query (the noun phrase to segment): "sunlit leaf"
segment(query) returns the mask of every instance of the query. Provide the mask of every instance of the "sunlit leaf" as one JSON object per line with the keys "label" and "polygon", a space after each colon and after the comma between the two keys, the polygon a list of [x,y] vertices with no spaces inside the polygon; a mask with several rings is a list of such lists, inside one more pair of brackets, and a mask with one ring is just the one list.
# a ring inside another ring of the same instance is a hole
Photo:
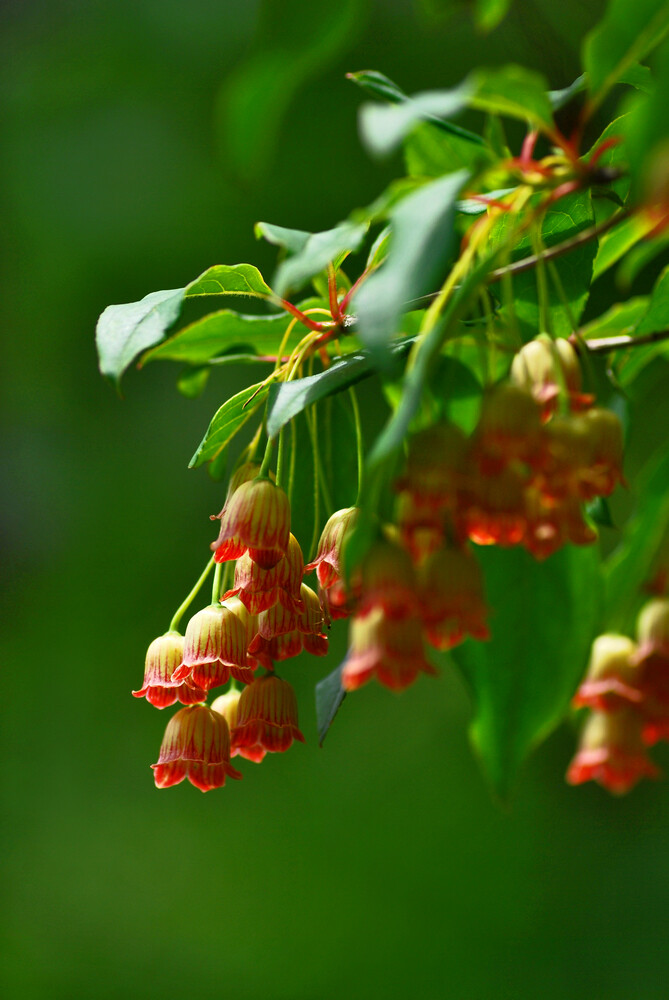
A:
{"label": "sunlit leaf", "polygon": [[540,563],[522,549],[476,549],[485,574],[487,600],[492,610],[490,620],[491,639],[486,642],[468,641],[451,652],[472,691],[475,712],[470,734],[486,774],[497,794],[505,800],[512,789],[520,766],[531,750],[554,729],[564,716],[572,696],[586,668],[591,643],[597,633],[601,609],[601,580],[597,548],[591,546],[580,548],[569,546]]}
{"label": "sunlit leaf", "polygon": [[654,228],[655,222],[647,215],[637,214],[623,221],[600,237],[597,253],[593,266],[593,281],[615,264],[634,246]]}
{"label": "sunlit leaf", "polygon": [[362,142],[371,153],[378,156],[384,156],[395,150],[414,127],[422,122],[438,119],[442,122],[459,114],[467,105],[467,100],[471,91],[471,85],[466,81],[452,90],[424,92],[414,95],[401,103],[393,104],[370,103],[362,105],[359,112],[359,129]]}
{"label": "sunlit leaf", "polygon": [[207,365],[202,367],[190,368],[181,373],[177,381],[177,388],[180,393],[188,398],[194,399],[199,397],[205,389],[211,370]]}
{"label": "sunlit leaf", "polygon": [[353,308],[357,315],[361,339],[372,348],[377,349],[384,346],[397,332],[401,315],[406,311],[408,302],[435,289],[443,279],[454,239],[453,225],[456,199],[468,176],[467,172],[461,171],[429,183],[400,202],[391,214],[392,235],[387,258],[381,267],[366,280],[353,299]]}
{"label": "sunlit leaf", "polygon": [[583,64],[586,69],[591,100],[599,104],[613,85],[623,77],[635,63],[643,59],[648,52],[662,41],[669,29],[669,6],[665,0],[610,0],[604,18],[586,37],[583,46]]}
{"label": "sunlit leaf", "polygon": [[476,0],[474,12],[475,22],[478,28],[484,32],[488,32],[494,29],[503,19],[506,15],[511,5],[511,0]]}
{"label": "sunlit leaf", "polygon": [[268,392],[268,387],[259,383],[248,387],[227,400],[218,410],[212,419],[202,440],[189,464],[189,468],[196,468],[219,456],[229,442],[264,401]]}
{"label": "sunlit leaf", "polygon": [[343,663],[331,673],[317,683],[315,689],[317,722],[319,745],[322,746],[331,725],[346,695],[341,683]]}
{"label": "sunlit leaf", "polygon": [[473,74],[474,89],[468,100],[471,106],[484,111],[517,118],[527,122],[535,129],[553,128],[553,118],[551,102],[548,95],[546,81],[541,75],[516,65],[508,65],[498,69],[478,70]]}
{"label": "sunlit leaf", "polygon": [[669,264],[662,272],[656,282],[650,298],[648,309],[635,331],[638,335],[669,329]]}
{"label": "sunlit leaf", "polygon": [[96,340],[101,373],[111,378],[118,388],[123,373],[141,352],[161,341],[166,331],[179,316],[184,297],[184,288],[151,293],[138,302],[108,306],[101,315],[97,323]]}
{"label": "sunlit leaf", "polygon": [[354,223],[347,220],[333,229],[311,234],[299,250],[280,264],[275,275],[275,287],[278,295],[285,296],[289,291],[300,287],[327,267],[330,262],[335,262],[340,255],[358,250],[364,239],[368,228],[367,223]]}
{"label": "sunlit leaf", "polygon": [[184,294],[189,297],[197,296],[216,295],[232,296],[237,295],[266,298],[271,295],[271,290],[256,267],[249,264],[239,264],[235,265],[215,265],[209,268],[201,275],[187,286]]}

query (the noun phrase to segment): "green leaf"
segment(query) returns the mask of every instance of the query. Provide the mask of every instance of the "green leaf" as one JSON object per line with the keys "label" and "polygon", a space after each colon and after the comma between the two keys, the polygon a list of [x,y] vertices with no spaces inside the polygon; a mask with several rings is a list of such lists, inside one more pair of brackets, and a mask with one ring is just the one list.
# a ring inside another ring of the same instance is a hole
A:
{"label": "green leaf", "polygon": [[404,153],[407,172],[414,177],[438,177],[465,168],[473,171],[492,162],[494,158],[491,150],[484,146],[475,144],[468,139],[444,131],[429,122],[415,127],[404,141]]}
{"label": "green leaf", "polygon": [[572,84],[565,88],[558,90],[548,91],[548,97],[553,111],[557,111],[568,104],[576,94],[580,93],[586,89],[587,81],[585,74],[581,74]]}
{"label": "green leaf", "polygon": [[669,328],[669,265],[662,271],[655,284],[647,311],[635,331],[637,335],[661,331]]}
{"label": "green leaf", "polygon": [[649,580],[657,554],[669,528],[669,453],[664,447],[649,463],[634,484],[637,501],[636,512],[625,526],[621,543],[605,563],[606,597],[606,626],[608,630],[632,632],[636,614],[641,603],[648,596],[643,594],[643,586]]}
{"label": "green leaf", "polygon": [[[312,403],[343,390],[377,372],[376,358],[369,351],[344,356],[330,367],[316,374],[288,382],[272,385],[270,389],[267,428],[268,435],[273,438],[286,423]],[[390,353],[392,359],[404,357],[413,342],[413,338],[393,344]]]}
{"label": "green leaf", "polygon": [[346,695],[341,683],[341,677],[343,666],[343,662],[333,672],[317,683],[315,689],[317,722],[319,746],[322,746],[331,725]]}
{"label": "green leaf", "polygon": [[[294,318],[286,312],[271,316],[259,316],[245,315],[229,310],[221,310],[210,314],[184,328],[145,354],[142,360],[142,364],[155,360],[183,361],[192,364],[202,364],[221,355],[235,351],[240,354],[245,350],[252,354],[273,356],[278,352],[287,328]],[[287,349],[291,350],[305,334],[305,328],[298,322],[288,340]],[[308,308],[316,302],[322,306],[320,299],[301,304]]]}
{"label": "green leaf", "polygon": [[586,505],[586,509],[587,515],[596,525],[611,528],[615,528],[608,501],[605,497],[595,497],[595,499]]}
{"label": "green leaf", "polygon": [[[379,97],[393,104],[411,104],[414,100],[435,95],[453,93],[448,91],[429,92],[411,97],[404,92],[401,88],[387,77],[376,71],[361,71],[354,73],[348,73],[347,78],[351,80],[372,96]],[[460,137],[476,145],[483,146],[486,142],[478,135],[442,119],[440,113],[434,114],[426,108],[427,113],[418,115],[415,120],[416,125],[421,119],[431,121],[436,127],[449,133]],[[461,86],[466,86],[466,80]]]}
{"label": "green leaf", "polygon": [[267,298],[271,296],[271,290],[256,267],[249,264],[238,264],[236,265],[216,265],[211,267],[186,287],[185,293],[187,297],[210,295],[237,295]]}
{"label": "green leaf", "polygon": [[184,298],[184,288],[151,293],[138,302],[108,306],[97,321],[96,340],[101,373],[111,378],[118,389],[123,373],[140,353],[160,341],[167,330],[178,317]]}
{"label": "green leaf", "polygon": [[451,90],[423,92],[409,97],[400,103],[382,105],[374,103],[363,104],[359,111],[359,129],[361,140],[370,153],[379,157],[388,155],[396,149],[407,135],[421,122],[438,120],[442,127],[452,124],[444,120],[458,115],[467,105],[467,101],[471,91],[471,84],[466,81]]}
{"label": "green leaf", "polygon": [[629,288],[644,268],[660,254],[666,251],[669,241],[669,232],[665,231],[652,239],[648,239],[632,249],[621,263],[616,273],[616,279],[619,286],[625,289]]}
{"label": "green leaf", "polygon": [[476,26],[483,32],[488,32],[494,29],[503,19],[506,15],[510,7],[511,0],[475,0],[474,18]]}
{"label": "green leaf", "polygon": [[585,670],[591,644],[599,625],[601,580],[597,547],[567,547],[540,564],[521,548],[502,549],[494,547],[476,551],[484,570],[488,602],[491,608],[491,639],[487,642],[468,641],[451,652],[470,687],[474,702],[474,718],[470,733],[488,778],[500,798],[507,799],[516,779],[518,769],[531,750],[558,725]]}
{"label": "green leaf", "polygon": [[587,73],[592,106],[599,105],[613,85],[623,78],[632,66],[663,40],[669,28],[669,4],[664,0],[610,0],[604,18],[586,37],[583,46],[583,64]]}
{"label": "green leaf", "polygon": [[667,126],[667,107],[669,103],[669,45],[664,44],[656,55],[654,69],[654,86],[650,95],[635,94],[626,104],[630,109],[623,124],[625,135],[624,151],[636,202],[647,201],[651,202],[662,201],[665,197],[665,179],[667,175],[667,150],[669,142],[669,130]]}
{"label": "green leaf", "polygon": [[306,231],[291,229],[264,222],[257,222],[254,227],[254,233],[257,239],[263,238],[273,245],[284,247],[289,253],[294,254],[302,251],[306,243],[312,234]]}
{"label": "green leaf", "polygon": [[648,67],[634,62],[621,76],[619,82],[626,84],[640,90],[647,95],[653,93],[653,79],[651,71]]}
{"label": "green leaf", "polygon": [[499,69],[479,70],[473,74],[473,92],[469,99],[470,106],[481,110],[521,119],[529,123],[533,128],[541,130],[553,128],[553,118],[551,102],[548,95],[546,81],[541,75],[516,65],[508,65]]}
{"label": "green leaf", "polygon": [[634,330],[647,310],[649,300],[647,296],[631,298],[623,303],[617,303],[600,316],[581,328],[580,333],[585,340],[621,335],[630,335]]}
{"label": "green leaf", "polygon": [[408,308],[410,300],[434,290],[443,279],[454,239],[455,203],[461,188],[468,178],[467,172],[461,171],[425,185],[398,204],[391,214],[392,235],[388,257],[380,268],[366,279],[353,299],[353,307],[357,314],[361,340],[376,350],[386,345],[399,329],[401,316]]}
{"label": "green leaf", "polygon": [[265,400],[269,390],[267,386],[259,383],[248,387],[226,401],[218,410],[211,421],[205,435],[189,464],[189,468],[196,468],[220,455],[229,442]]}
{"label": "green leaf", "polygon": [[642,239],[653,229],[656,224],[648,215],[637,214],[620,222],[617,226],[607,232],[600,238],[598,248],[593,267],[593,281],[615,264],[637,243]]}
{"label": "green leaf", "polygon": [[188,398],[194,399],[199,397],[205,389],[210,373],[210,368],[206,366],[203,367],[189,368],[180,375],[177,381],[177,388],[180,393]]}
{"label": "green leaf", "polygon": [[342,255],[358,250],[364,239],[368,228],[367,223],[354,223],[347,220],[332,229],[310,235],[299,251],[282,262],[276,272],[275,283],[277,294],[283,297],[291,290],[302,286]]}

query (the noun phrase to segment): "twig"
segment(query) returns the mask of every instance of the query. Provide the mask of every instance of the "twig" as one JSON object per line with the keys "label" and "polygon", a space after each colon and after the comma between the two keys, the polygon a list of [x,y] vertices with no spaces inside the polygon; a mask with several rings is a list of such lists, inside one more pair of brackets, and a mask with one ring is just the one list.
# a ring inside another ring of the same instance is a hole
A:
{"label": "twig", "polygon": [[653,332],[636,337],[627,335],[613,337],[584,340],[573,335],[569,339],[573,346],[578,350],[579,346],[585,346],[589,353],[604,353],[612,351],[637,347],[669,340],[669,330]]}

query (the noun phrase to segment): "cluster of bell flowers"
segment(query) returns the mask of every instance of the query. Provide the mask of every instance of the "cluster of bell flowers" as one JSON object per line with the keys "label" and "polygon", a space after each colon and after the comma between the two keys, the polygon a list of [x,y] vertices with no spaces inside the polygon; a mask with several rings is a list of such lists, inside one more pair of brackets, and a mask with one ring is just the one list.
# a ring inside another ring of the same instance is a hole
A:
{"label": "cluster of bell flowers", "polygon": [[628,792],[644,777],[658,777],[660,772],[648,754],[648,748],[661,741],[669,741],[669,598],[659,596],[646,603],[639,614],[636,627],[636,641],[625,635],[611,633],[599,636],[594,642],[586,675],[574,698],[574,707],[590,710],[581,732],[579,748],[567,771],[567,781],[575,785],[594,780],[617,796]]}
{"label": "cluster of bell flowers", "polygon": [[[184,637],[173,630],[153,641],[147,652],[144,685],[135,693],[157,707],[184,705],[169,722],[154,775],[158,788],[188,779],[203,791],[223,785],[226,777],[241,777],[229,761],[237,755],[258,762],[268,753],[284,751],[303,737],[298,726],[296,697],[290,684],[278,676],[273,666],[305,650],[318,657],[327,654],[330,621],[350,617],[349,651],[341,671],[342,687],[351,692],[374,678],[394,691],[406,688],[421,673],[436,673],[426,654],[426,644],[444,651],[471,637],[482,641],[489,637],[482,571],[472,551],[476,544],[523,545],[538,558],[544,558],[566,542],[591,543],[597,536],[582,514],[583,501],[609,494],[622,479],[622,432],[616,415],[593,406],[593,398],[582,393],[579,359],[569,342],[538,339],[525,346],[514,359],[510,378],[485,396],[478,425],[470,437],[454,424],[437,423],[410,438],[405,471],[397,481],[395,523],[381,526],[376,541],[348,578],[343,569],[346,544],[359,516],[356,506],[334,512],[325,525],[314,560],[305,567],[300,545],[290,530],[291,515],[288,495],[249,463],[234,473],[219,518],[220,532],[212,546],[216,563],[235,562],[232,586],[189,620]],[[208,692],[228,684],[231,688],[207,706]],[[303,576],[316,570],[318,593],[304,583]]]}
{"label": "cluster of bell flowers", "polygon": [[441,545],[445,536],[461,544],[466,538],[480,545],[523,546],[538,559],[544,559],[566,544],[592,544],[598,536],[583,514],[583,503],[610,495],[618,483],[624,482],[622,470],[623,438],[621,423],[612,411],[594,405],[594,396],[581,392],[582,378],[578,354],[569,341],[539,338],[525,345],[514,358],[509,379],[485,395],[477,427],[469,438],[454,424],[442,423],[420,432],[410,443],[406,473],[399,483],[398,523],[406,546],[418,559]]}

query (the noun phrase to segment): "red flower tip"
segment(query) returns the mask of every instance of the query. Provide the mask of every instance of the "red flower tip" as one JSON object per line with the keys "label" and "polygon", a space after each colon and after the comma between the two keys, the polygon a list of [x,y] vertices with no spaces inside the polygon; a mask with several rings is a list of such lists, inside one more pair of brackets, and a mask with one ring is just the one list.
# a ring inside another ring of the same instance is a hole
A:
{"label": "red flower tip", "polygon": [[146,697],[147,702],[160,709],[171,706],[178,701],[185,705],[195,704],[206,700],[206,692],[188,680],[182,681],[174,681],[171,676],[183,663],[184,638],[177,632],[169,632],[153,640],[147,651],[145,662],[144,682],[141,690],[132,692],[135,697]]}
{"label": "red flower tip", "polygon": [[350,507],[335,512],[326,523],[320,538],[316,558],[303,569],[305,573],[316,569],[319,584],[322,588],[326,589],[333,585],[342,575],[341,555],[343,543],[348,532],[352,530],[358,514],[358,508]]}
{"label": "red flower tip", "polygon": [[415,681],[420,671],[436,675],[436,669],[425,659],[420,622],[414,618],[393,619],[386,616],[382,607],[376,607],[363,617],[353,617],[350,630],[350,650],[342,671],[341,679],[343,687],[348,691],[356,690],[374,677],[383,685],[395,691],[401,691]]}
{"label": "red flower tip", "polygon": [[218,539],[210,546],[215,552],[215,561],[220,562],[239,557],[247,550],[254,561],[265,569],[270,569],[282,559],[287,550],[290,532],[290,509],[287,496],[283,490],[276,486],[268,479],[255,479],[242,483],[232,494],[219,516],[221,523]]}
{"label": "red flower tip", "polygon": [[162,743],[158,762],[153,765],[155,785],[159,788],[169,787],[187,778],[196,787],[204,792],[225,785],[226,776],[239,780],[243,776],[230,763],[230,738],[228,726],[223,716],[204,705],[196,705],[181,709],[169,721]]}
{"label": "red flower tip", "polygon": [[224,601],[236,595],[251,614],[258,615],[272,607],[279,601],[287,610],[300,613],[305,609],[299,596],[304,566],[301,548],[292,533],[289,538],[286,554],[272,569],[264,569],[252,560],[249,553],[244,554],[236,563],[233,588],[224,594]]}
{"label": "red flower tip", "polygon": [[640,703],[644,697],[640,687],[641,673],[635,662],[636,644],[626,636],[614,634],[605,634],[596,638],[593,644],[586,675],[573,700],[574,707],[582,707],[586,706],[601,712],[616,711],[627,705]]}
{"label": "red flower tip", "polygon": [[241,753],[245,750],[256,755],[248,759],[261,759],[260,754],[266,752],[285,752],[295,740],[305,742],[304,737],[298,727],[297,706],[294,690],[290,684],[274,675],[267,675],[257,679],[243,690],[238,705],[237,723],[232,735],[233,744]]}
{"label": "red flower tip", "polygon": [[639,715],[627,708],[616,712],[592,712],[583,729],[579,750],[569,766],[566,777],[568,783],[575,785],[594,780],[614,794],[621,795],[630,791],[642,777],[654,778],[659,776],[659,770],[647,756],[642,740],[642,721]]}

